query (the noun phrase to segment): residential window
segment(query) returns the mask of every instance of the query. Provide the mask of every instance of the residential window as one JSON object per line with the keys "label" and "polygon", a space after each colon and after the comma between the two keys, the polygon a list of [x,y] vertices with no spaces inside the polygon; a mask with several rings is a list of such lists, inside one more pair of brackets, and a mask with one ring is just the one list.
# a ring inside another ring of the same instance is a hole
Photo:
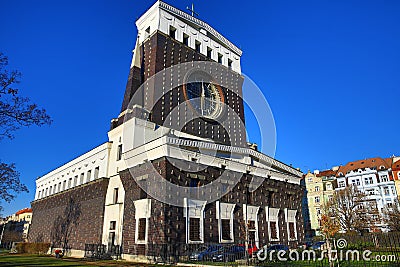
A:
{"label": "residential window", "polygon": [[189,36],[188,35],[184,33],[183,36],[183,42],[187,47],[189,44]]}
{"label": "residential window", "polygon": [[67,189],[66,188],[66,180],[64,180],[63,183],[63,190]]}
{"label": "residential window", "polygon": [[62,191],[61,190],[61,182],[59,182],[58,187],[58,192]]}
{"label": "residential window", "polygon": [[113,204],[117,204],[118,202],[118,200],[119,188],[114,188],[113,197]]}
{"label": "residential window", "polygon": [[381,178],[381,182],[388,182],[389,180],[388,181],[388,176],[386,175],[382,175]]}
{"label": "residential window", "polygon": [[366,177],[365,179],[364,177],[365,183],[366,185],[373,184],[373,178],[371,177]]}
{"label": "residential window", "polygon": [[308,180],[309,183],[313,182],[313,178],[311,177],[309,177]]}
{"label": "residential window", "polygon": [[318,196],[316,196],[314,200],[315,200],[315,203],[320,203],[320,197]]}
{"label": "residential window", "polygon": [[145,240],[146,232],[146,225],[147,219],[145,218],[139,218],[138,223],[139,223],[138,228],[138,240],[143,241]]}
{"label": "residential window", "polygon": [[293,222],[289,222],[289,237],[290,239],[294,239],[296,238],[295,231],[295,226]]}
{"label": "residential window", "polygon": [[74,178],[73,186],[76,186],[78,182],[78,176],[77,174]]}
{"label": "residential window", "polygon": [[221,220],[222,234],[222,239],[225,240],[231,240],[231,233],[230,220],[228,219],[223,219]]}
{"label": "residential window", "polygon": [[119,146],[118,144],[117,157],[117,161],[121,160],[122,158],[122,144],[120,144]]}
{"label": "residential window", "polygon": [[385,187],[384,189],[384,193],[386,196],[390,195],[390,192],[388,187]]}
{"label": "residential window", "polygon": [[316,185],[315,190],[317,193],[320,189],[320,187],[318,186],[317,187]]}
{"label": "residential window", "polygon": [[271,235],[271,239],[278,239],[277,232],[277,226],[275,221],[272,222],[271,220],[270,225]]}
{"label": "residential window", "polygon": [[339,181],[338,183],[338,187],[345,187],[345,181]]}
{"label": "residential window", "polygon": [[189,240],[192,241],[201,241],[200,236],[200,218],[190,218],[189,221]]}
{"label": "residential window", "polygon": [[321,215],[321,210],[320,209],[316,209],[316,211],[317,215]]}
{"label": "residential window", "polygon": [[212,49],[209,47],[207,47],[207,57],[211,59],[212,57]]}
{"label": "residential window", "polygon": [[68,188],[71,188],[72,180],[72,178],[69,178],[68,183]]}
{"label": "residential window", "polygon": [[176,38],[176,29],[174,27],[170,26],[169,31],[169,36],[174,39]]}
{"label": "residential window", "polygon": [[332,185],[331,184],[327,184],[326,186],[327,190],[332,190]]}
{"label": "residential window", "polygon": [[196,40],[195,43],[195,50],[200,53],[201,49],[201,43],[200,42]]}

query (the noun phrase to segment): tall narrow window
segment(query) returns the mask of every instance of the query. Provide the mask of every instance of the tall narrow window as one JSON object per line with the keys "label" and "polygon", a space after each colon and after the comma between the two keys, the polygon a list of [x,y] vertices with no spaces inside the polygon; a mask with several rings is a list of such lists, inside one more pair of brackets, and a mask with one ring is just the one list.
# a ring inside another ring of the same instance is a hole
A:
{"label": "tall narrow window", "polygon": [[119,146],[118,144],[117,157],[117,161],[121,160],[122,158],[122,144],[120,144]]}
{"label": "tall narrow window", "polygon": [[228,68],[232,68],[232,65],[233,61],[229,59],[228,60]]}
{"label": "tall narrow window", "polygon": [[176,38],[176,29],[174,27],[170,26],[169,31],[169,36],[174,39]]}
{"label": "tall narrow window", "polygon": [[189,221],[189,240],[192,241],[200,241],[200,218],[190,218]]}
{"label": "tall narrow window", "polygon": [[196,40],[195,45],[195,50],[198,52],[202,51],[201,50],[201,43],[200,42]]}
{"label": "tall narrow window", "polygon": [[211,59],[212,57],[212,49],[209,47],[207,47],[207,57]]}
{"label": "tall narrow window", "polygon": [[115,240],[116,234],[115,236],[116,225],[116,221],[110,221],[110,226],[108,245],[111,246],[115,245]]}
{"label": "tall narrow window", "polygon": [[80,179],[79,183],[80,185],[84,183],[84,173],[81,173],[80,175]]}
{"label": "tall narrow window", "polygon": [[91,178],[91,170],[88,170],[87,175],[86,182],[89,182]]}
{"label": "tall narrow window", "polygon": [[183,42],[187,47],[189,44],[189,35],[188,35],[184,33],[183,36]]}
{"label": "tall narrow window", "polygon": [[137,239],[141,241],[145,241],[146,231],[146,223],[147,219],[145,218],[140,218],[138,221],[139,225],[138,226],[138,237]]}
{"label": "tall narrow window", "polygon": [[296,238],[295,231],[294,226],[295,228],[295,226],[293,222],[289,222],[289,237],[290,239],[294,239]]}
{"label": "tall narrow window", "polygon": [[222,239],[225,240],[231,240],[231,233],[230,220],[228,219],[223,219],[221,220],[222,234]]}
{"label": "tall narrow window", "polygon": [[272,239],[278,239],[277,232],[277,226],[275,220],[274,222],[270,222],[271,240]]}
{"label": "tall narrow window", "polygon": [[58,192],[62,191],[61,190],[61,182],[59,182],[58,187]]}
{"label": "tall narrow window", "polygon": [[63,190],[67,189],[66,188],[66,180],[64,180],[63,183]]}
{"label": "tall narrow window", "polygon": [[98,179],[99,177],[99,167],[96,167],[94,173],[94,179]]}
{"label": "tall narrow window", "polygon": [[78,181],[78,176],[77,174],[74,178],[73,185],[73,187],[77,185]]}
{"label": "tall narrow window", "polygon": [[118,202],[118,200],[119,188],[114,188],[113,197],[113,204],[117,204]]}
{"label": "tall narrow window", "polygon": [[222,64],[223,60],[223,58],[222,54],[218,53],[218,63]]}
{"label": "tall narrow window", "polygon": [[71,188],[72,182],[72,178],[69,178],[68,183],[68,189]]}

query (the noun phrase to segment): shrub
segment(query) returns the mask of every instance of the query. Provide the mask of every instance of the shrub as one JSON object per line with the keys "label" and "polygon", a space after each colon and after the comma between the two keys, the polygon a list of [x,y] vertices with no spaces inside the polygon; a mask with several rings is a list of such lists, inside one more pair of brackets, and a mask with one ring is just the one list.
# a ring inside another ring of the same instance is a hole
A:
{"label": "shrub", "polygon": [[46,254],[48,251],[50,247],[50,243],[24,243],[20,242],[22,243],[17,243],[16,246],[17,253],[38,254]]}

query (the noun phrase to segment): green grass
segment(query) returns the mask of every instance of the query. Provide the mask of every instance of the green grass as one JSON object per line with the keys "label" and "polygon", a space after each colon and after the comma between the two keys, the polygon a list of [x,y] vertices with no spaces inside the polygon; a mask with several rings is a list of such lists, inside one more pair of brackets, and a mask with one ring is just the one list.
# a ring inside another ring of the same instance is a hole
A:
{"label": "green grass", "polygon": [[[106,261],[90,261],[82,259],[69,258],[57,259],[53,256],[47,256],[20,254],[11,254],[5,253],[0,251],[0,266],[4,266],[23,267],[28,266],[32,267],[63,266],[73,267],[100,266],[112,266],[116,267],[125,266],[153,266],[155,265],[137,264],[128,262],[120,261],[112,261],[114,260]],[[164,267],[167,265],[163,265]]]}

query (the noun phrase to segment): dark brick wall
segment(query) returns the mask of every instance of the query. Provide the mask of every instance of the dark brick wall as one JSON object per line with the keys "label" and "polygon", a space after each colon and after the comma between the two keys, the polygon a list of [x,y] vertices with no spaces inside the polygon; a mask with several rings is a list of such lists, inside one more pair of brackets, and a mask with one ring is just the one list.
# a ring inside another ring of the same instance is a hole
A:
{"label": "dark brick wall", "polygon": [[43,199],[37,200],[31,203],[33,211],[32,222],[29,233],[29,242],[49,242],[57,246],[62,246],[59,239],[67,235],[68,247],[72,249],[84,250],[85,243],[101,243],[104,213],[105,198],[109,179],[99,179],[88,183]]}
{"label": "dark brick wall", "polygon": [[[221,87],[225,102],[237,115],[236,117],[226,111],[219,120],[225,122],[227,128],[231,128],[230,136],[226,129],[216,121],[209,119],[198,118],[183,124],[176,120],[170,125],[166,120],[167,115],[179,104],[185,101],[182,85],[167,92],[169,81],[174,80],[180,81],[188,70],[182,70],[181,77],[167,77],[166,88],[166,92],[161,88],[156,88],[150,84],[145,91],[143,95],[138,97],[135,102],[146,107],[151,113],[149,120],[158,124],[180,130],[198,136],[211,138],[215,141],[220,143],[237,146],[246,146],[246,137],[245,130],[239,128],[238,117],[244,123],[244,110],[242,98],[242,91],[243,77],[239,74],[232,71],[223,65],[219,65],[217,70],[212,70],[213,73],[219,73],[215,78],[216,83],[221,84],[227,84],[229,89]],[[142,64],[141,68],[133,67],[130,72],[121,111],[126,109],[134,93],[140,85],[155,74],[174,65],[187,62],[198,61],[211,61],[207,57],[178,41],[160,32],[156,32],[141,46]],[[111,127],[116,127],[122,123],[123,119],[122,118]],[[183,119],[185,115],[181,113]],[[159,101],[154,100],[159,98]]]}
{"label": "dark brick wall", "polygon": [[[302,186],[274,180],[266,178],[259,188],[252,193],[246,193],[246,189],[251,180],[252,176],[247,174],[230,172],[240,178],[239,183],[234,186],[230,192],[223,196],[219,201],[229,203],[237,203],[236,207],[234,211],[234,232],[235,242],[243,242],[246,236],[245,231],[245,226],[243,218],[243,204],[260,206],[258,217],[259,240],[261,245],[269,243],[266,216],[265,206],[280,208],[279,220],[280,240],[274,243],[284,243],[294,247],[300,242],[304,240],[303,220],[301,209],[301,200],[304,188]],[[184,243],[186,239],[185,236],[185,220],[183,216],[183,208],[168,205],[152,199],[152,217],[150,223],[149,238],[148,242],[152,244],[171,243]],[[123,229],[124,239],[124,248],[132,252],[135,246],[134,241],[135,228],[134,209],[131,199],[137,200],[141,190],[127,170],[120,174],[126,193],[124,223]],[[189,182],[188,173],[180,170],[169,163],[167,158],[163,158],[152,162],[155,169],[165,178],[169,181],[182,186],[188,186]],[[204,242],[218,242],[218,222],[216,218],[216,201],[206,205],[205,209],[204,232]],[[297,226],[298,240],[288,242],[288,236],[284,214],[284,208],[297,209]],[[220,175],[221,169],[207,166],[205,170],[198,172],[199,175],[204,175],[205,179],[201,184],[209,183]],[[136,177],[148,173],[144,164],[131,169],[131,173]],[[193,163],[193,170],[196,163]],[[197,199],[194,195],[192,199]]]}

